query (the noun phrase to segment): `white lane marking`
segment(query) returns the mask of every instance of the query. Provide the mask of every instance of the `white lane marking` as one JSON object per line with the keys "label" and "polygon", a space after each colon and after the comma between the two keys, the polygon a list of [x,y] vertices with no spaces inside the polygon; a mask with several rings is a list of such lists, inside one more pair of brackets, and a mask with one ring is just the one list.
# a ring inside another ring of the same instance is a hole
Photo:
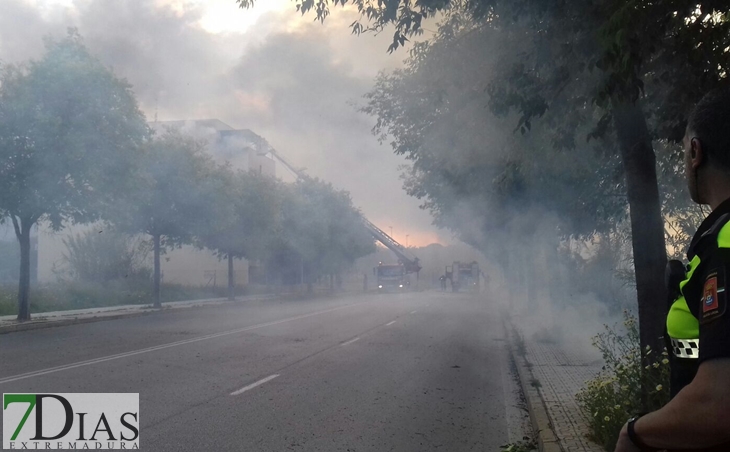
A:
{"label": "white lane marking", "polygon": [[239,395],[245,392],[270,381],[281,375],[278,374],[274,374],[270,376],[251,384],[231,393],[230,395],[233,396]]}
{"label": "white lane marking", "polygon": [[357,337],[341,344],[341,346],[345,346],[353,343],[359,340],[360,338],[361,337]]}
{"label": "white lane marking", "polygon": [[418,312],[419,311],[415,310],[413,312],[412,310],[410,314],[414,314]]}
{"label": "white lane marking", "polygon": [[396,323],[395,319],[394,321],[392,321],[386,324],[386,326],[389,326],[395,323]]}
{"label": "white lane marking", "polygon": [[76,368],[137,355],[202,341],[222,337],[247,331],[285,323],[310,317],[358,305],[359,304],[353,304],[293,317],[276,321],[251,326],[202,336],[198,337],[132,351],[97,358],[40,370],[30,372],[22,374],[0,378],[0,384],[2,384]]}

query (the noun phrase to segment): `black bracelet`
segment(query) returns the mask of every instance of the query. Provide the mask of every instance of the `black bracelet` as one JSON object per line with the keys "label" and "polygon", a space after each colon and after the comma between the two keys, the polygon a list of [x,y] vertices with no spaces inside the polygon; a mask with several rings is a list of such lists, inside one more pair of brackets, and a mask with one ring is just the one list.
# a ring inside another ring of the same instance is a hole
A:
{"label": "black bracelet", "polygon": [[634,423],[640,418],[637,416],[630,419],[627,424],[627,431],[630,441],[642,451],[649,452],[656,452],[662,450],[662,449],[652,447],[647,445],[640,440],[637,435],[634,428]]}

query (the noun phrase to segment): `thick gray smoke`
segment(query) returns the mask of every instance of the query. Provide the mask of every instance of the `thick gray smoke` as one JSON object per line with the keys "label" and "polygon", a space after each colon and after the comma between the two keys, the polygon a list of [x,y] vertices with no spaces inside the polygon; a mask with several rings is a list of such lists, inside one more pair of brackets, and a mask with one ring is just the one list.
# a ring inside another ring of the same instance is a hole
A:
{"label": "thick gray smoke", "polygon": [[[407,52],[385,53],[391,38],[390,34],[351,36],[346,26],[355,18],[350,11],[339,10],[324,25],[311,22],[311,18],[299,19],[290,1],[283,12],[266,12],[252,27],[240,32],[211,33],[200,25],[206,11],[199,4],[180,6],[177,2],[140,0],[70,0],[63,3],[37,0],[3,0],[3,12],[0,16],[0,61],[12,64],[41,56],[43,35],[61,36],[67,27],[76,27],[93,53],[132,84],[141,106],[150,121],[216,118],[237,129],[248,129],[262,137],[294,165],[351,193],[355,205],[361,207],[367,217],[386,231],[393,225],[395,238],[403,243],[409,235],[411,244],[422,245],[431,241],[451,242],[451,234],[432,228],[430,215],[418,208],[419,201],[408,196],[402,189],[399,166],[407,162],[377,142],[370,132],[374,119],[358,112],[352,105],[371,89],[377,72],[400,67]],[[527,333],[543,340],[562,341],[590,349],[589,337],[599,331],[601,323],[614,323],[617,314],[599,300],[605,293],[565,290],[566,281],[544,276],[572,272],[571,268],[554,269],[564,265],[543,250],[536,254],[534,269],[500,260],[483,264],[490,270],[490,298],[518,315]],[[488,127],[468,134],[435,128],[434,132],[446,145],[435,140],[433,146],[445,153],[445,163],[464,166],[448,145],[453,140],[473,141],[473,149],[498,151],[506,147]],[[533,244],[514,238],[523,225],[511,223],[488,237],[478,237],[476,241],[504,245],[504,255],[524,256],[535,252]],[[473,238],[483,232],[482,218],[471,217],[472,212],[484,208],[454,194],[455,211],[462,230]],[[533,241],[550,242],[559,247],[554,229],[539,232]],[[615,268],[607,267],[601,272],[607,280],[595,287],[613,287]],[[434,268],[426,276],[432,278],[456,257],[449,256],[448,262],[427,263]],[[545,221],[542,211],[520,217],[523,222]],[[489,115],[483,103],[474,106],[474,116]],[[538,280],[540,289],[528,291],[525,280]],[[460,155],[489,161],[494,155]],[[235,11],[242,23],[251,11]],[[368,263],[360,273],[368,273],[373,263]]]}
{"label": "thick gray smoke", "polygon": [[[25,0],[5,0],[0,18],[0,60],[6,63],[20,62],[39,56],[43,49],[42,37],[46,35],[62,36],[67,27],[76,27],[93,53],[118,74],[129,80],[148,119],[169,120],[217,118],[236,128],[249,129],[263,137],[295,166],[307,168],[307,173],[330,181],[337,187],[351,192],[355,202],[373,222],[409,228],[412,239],[440,240],[428,214],[418,209],[418,203],[402,192],[398,168],[404,161],[379,144],[369,132],[373,121],[351,106],[370,88],[377,71],[399,66],[405,54],[387,55],[388,36],[350,36],[347,26],[351,20],[348,12],[341,12],[324,26],[299,17],[291,4],[281,12],[267,12],[250,28],[242,32],[210,33],[201,26],[205,11],[201,5],[133,0],[118,2],[103,0],[76,0],[62,3]],[[252,11],[233,10],[243,24]]]}

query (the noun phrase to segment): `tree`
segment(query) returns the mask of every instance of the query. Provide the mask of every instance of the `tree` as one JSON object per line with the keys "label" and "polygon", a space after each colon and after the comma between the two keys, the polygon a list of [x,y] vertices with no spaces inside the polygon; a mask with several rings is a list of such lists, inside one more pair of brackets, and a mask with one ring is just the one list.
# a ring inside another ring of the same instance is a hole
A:
{"label": "tree", "polygon": [[[558,299],[573,285],[559,265],[544,265],[544,261],[556,262],[559,240],[571,237],[586,240],[615,233],[616,225],[626,218],[627,206],[620,162],[614,154],[610,139],[573,142],[574,149],[568,153],[554,145],[570,138],[558,132],[546,118],[533,122],[528,134],[515,134],[512,118],[500,118],[485,107],[491,99],[485,87],[500,74],[496,68],[506,50],[515,48],[513,33],[482,26],[467,16],[452,14],[442,23],[435,37],[427,42],[414,44],[404,69],[379,75],[372,91],[366,95],[367,103],[363,110],[377,119],[375,132],[382,141],[390,141],[395,152],[403,155],[412,163],[406,174],[406,188],[409,194],[424,200],[423,206],[431,211],[437,224],[455,231],[460,238],[500,262],[508,278],[537,275],[512,282],[511,287],[527,287],[530,300],[541,290],[539,275],[547,271],[551,290]],[[589,114],[561,113],[561,119],[587,134],[593,127],[583,118]]]}
{"label": "tree", "polygon": [[303,178],[294,184],[284,187],[281,203],[281,217],[278,229],[278,236],[270,257],[271,263],[283,269],[298,268],[300,282],[306,281],[311,289],[311,283],[319,277],[325,275],[339,275],[343,269],[353,264],[356,259],[375,251],[374,239],[365,228],[360,213],[353,206],[349,193],[335,190],[331,185],[317,179]]}
{"label": "tree", "polygon": [[40,221],[48,221],[53,229],[59,230],[66,222],[86,222],[94,220],[111,205],[116,194],[129,188],[129,178],[140,147],[148,136],[148,129],[143,115],[139,109],[129,84],[117,78],[87,51],[80,36],[72,29],[66,38],[60,40],[46,39],[46,51],[42,58],[22,66],[3,66],[0,83],[0,213],[11,221],[20,246],[20,271],[18,301],[18,321],[30,320],[30,236],[32,227]]}
{"label": "tree", "polygon": [[[485,249],[484,236],[501,229],[515,218],[535,210],[556,213],[561,220],[562,235],[584,237],[609,228],[625,217],[626,204],[621,187],[620,161],[611,154],[611,142],[571,143],[576,148],[570,152],[559,151],[554,143],[567,140],[547,120],[532,124],[530,134],[513,134],[512,118],[502,119],[484,107],[491,101],[485,89],[498,74],[495,69],[504,50],[512,47],[511,38],[504,32],[480,25],[467,17],[451,16],[432,40],[414,45],[404,69],[378,75],[374,88],[366,96],[367,103],[363,110],[377,119],[374,131],[381,141],[389,141],[396,153],[403,155],[412,163],[406,174],[406,188],[409,194],[424,200],[439,225],[448,227],[461,235],[462,239],[479,248]],[[580,115],[563,115],[561,119],[587,134],[592,129]]]}
{"label": "tree", "polygon": [[228,260],[228,279],[229,299],[235,299],[235,284],[233,268],[233,259],[263,259],[266,255],[267,249],[271,243],[279,213],[279,184],[275,179],[253,172],[241,172],[235,173],[227,167],[219,167],[214,176],[206,179],[204,189],[209,200],[207,204],[212,211],[207,217],[208,221],[198,238],[199,244],[215,251],[219,257]]}
{"label": "tree", "polygon": [[153,276],[154,307],[160,308],[161,263],[160,258],[168,249],[194,243],[194,238],[203,231],[210,220],[211,207],[203,186],[217,176],[212,160],[203,153],[204,148],[203,144],[174,130],[169,130],[147,143],[139,162],[135,188],[127,193],[117,206],[116,212],[110,220],[121,230],[132,234],[143,233],[152,236],[154,261]]}

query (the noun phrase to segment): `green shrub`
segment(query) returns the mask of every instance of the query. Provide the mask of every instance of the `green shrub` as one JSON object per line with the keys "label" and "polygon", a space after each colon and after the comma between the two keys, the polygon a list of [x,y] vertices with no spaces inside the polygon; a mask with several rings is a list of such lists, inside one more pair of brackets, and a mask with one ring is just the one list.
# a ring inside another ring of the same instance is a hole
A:
{"label": "green shrub", "polygon": [[524,437],[522,441],[519,441],[515,443],[511,443],[501,446],[501,452],[530,452],[535,451],[538,449],[537,445],[534,440],[528,437]]}
{"label": "green shrub", "polygon": [[92,230],[73,236],[68,236],[63,242],[67,249],[63,256],[65,267],[62,271],[73,280],[94,283],[106,283],[112,281],[129,279],[136,281],[151,280],[152,270],[148,265],[147,258],[151,246],[149,242],[138,237],[133,237],[110,230],[98,231]]}
{"label": "green shrub", "polygon": [[[606,330],[594,337],[593,344],[601,351],[605,364],[597,377],[589,381],[576,397],[580,407],[587,418],[589,426],[589,439],[604,447],[608,451],[613,451],[622,426],[632,416],[642,412],[641,399],[642,378],[648,391],[648,410],[656,410],[668,402],[669,363],[666,349],[658,355],[648,348],[642,354],[639,339],[638,321],[630,312],[624,311],[624,327],[621,332],[617,327],[605,326]],[[652,364],[642,370],[642,355],[647,358]]]}
{"label": "green shrub", "polygon": [[[65,281],[31,288],[31,313],[40,313],[45,312],[136,304],[152,304],[152,281],[115,280],[103,284],[77,281]],[[163,284],[161,290],[162,302],[227,297],[227,287],[193,287],[176,284]],[[10,315],[17,314],[17,285],[1,285],[0,290],[0,315]],[[246,295],[253,291],[245,287],[237,287],[236,296]]]}

